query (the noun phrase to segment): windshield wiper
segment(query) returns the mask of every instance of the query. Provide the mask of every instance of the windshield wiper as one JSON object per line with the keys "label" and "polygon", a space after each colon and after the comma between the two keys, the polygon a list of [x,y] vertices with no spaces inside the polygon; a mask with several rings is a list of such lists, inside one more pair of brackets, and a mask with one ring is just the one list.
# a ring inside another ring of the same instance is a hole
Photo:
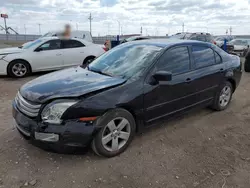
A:
{"label": "windshield wiper", "polygon": [[90,69],[88,64],[87,69],[88,70],[92,72],[98,73],[103,75],[113,77],[111,74],[106,73],[99,70]]}

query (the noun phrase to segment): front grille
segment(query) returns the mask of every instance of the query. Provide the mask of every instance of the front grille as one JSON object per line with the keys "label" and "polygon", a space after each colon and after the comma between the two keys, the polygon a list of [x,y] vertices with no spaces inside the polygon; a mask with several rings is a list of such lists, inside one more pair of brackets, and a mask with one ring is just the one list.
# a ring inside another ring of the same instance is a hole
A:
{"label": "front grille", "polygon": [[37,117],[40,109],[41,105],[37,104],[32,104],[34,103],[29,102],[21,96],[22,95],[18,92],[15,98],[15,102],[18,109],[26,115],[30,117]]}

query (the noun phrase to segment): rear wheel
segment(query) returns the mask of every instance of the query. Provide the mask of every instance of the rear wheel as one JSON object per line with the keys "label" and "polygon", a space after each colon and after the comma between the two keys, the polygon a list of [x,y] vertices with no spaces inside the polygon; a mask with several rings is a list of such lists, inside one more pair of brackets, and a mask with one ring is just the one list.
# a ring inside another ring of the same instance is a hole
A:
{"label": "rear wheel", "polygon": [[94,60],[96,58],[93,56],[89,56],[91,57],[87,57],[83,62],[82,67],[84,67],[84,68]]}
{"label": "rear wheel", "polygon": [[227,81],[228,82],[226,82],[220,86],[216,94],[216,95],[213,106],[211,107],[214,109],[218,111],[221,111],[227,108],[231,101],[233,90],[232,85],[231,83]]}
{"label": "rear wheel", "polygon": [[244,65],[245,72],[250,72],[250,58],[248,59],[246,59]]}
{"label": "rear wheel", "polygon": [[101,129],[95,137],[92,143],[92,148],[95,153],[102,156],[108,157],[112,157],[116,156],[125,151],[128,146],[131,142],[135,134],[136,126],[135,121],[132,115],[127,111],[123,109],[116,109],[109,112],[108,112],[101,117],[97,122],[97,127],[99,124],[99,126],[103,125],[102,129]]}
{"label": "rear wheel", "polygon": [[12,61],[9,65],[7,69],[8,74],[9,76],[19,78],[27,76],[31,72],[30,67],[28,63],[22,60],[14,60],[16,61]]}

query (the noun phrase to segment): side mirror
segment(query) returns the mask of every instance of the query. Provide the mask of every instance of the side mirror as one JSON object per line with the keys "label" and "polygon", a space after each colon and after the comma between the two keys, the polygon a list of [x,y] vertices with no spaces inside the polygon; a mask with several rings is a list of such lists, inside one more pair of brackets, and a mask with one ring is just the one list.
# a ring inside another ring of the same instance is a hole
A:
{"label": "side mirror", "polygon": [[39,48],[35,49],[35,52],[39,52],[43,50],[42,48]]}
{"label": "side mirror", "polygon": [[160,81],[171,81],[172,79],[172,73],[167,71],[157,71],[153,76],[155,80]]}

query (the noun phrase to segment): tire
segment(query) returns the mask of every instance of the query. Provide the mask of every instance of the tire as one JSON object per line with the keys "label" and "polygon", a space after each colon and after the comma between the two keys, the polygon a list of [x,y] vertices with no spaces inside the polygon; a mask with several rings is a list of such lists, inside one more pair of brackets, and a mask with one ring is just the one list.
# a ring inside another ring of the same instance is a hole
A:
{"label": "tire", "polygon": [[83,62],[82,67],[84,67],[84,68],[94,60],[96,58],[94,56],[90,56],[86,58]]}
{"label": "tire", "polygon": [[221,85],[216,93],[216,94],[213,105],[212,106],[213,109],[217,111],[221,111],[226,109],[229,105],[231,101],[233,92],[233,88],[231,83],[227,81],[225,82]]}
{"label": "tire", "polygon": [[125,151],[126,149],[132,141],[134,137],[136,130],[136,124],[134,119],[132,115],[127,111],[123,109],[115,109],[106,113],[96,121],[96,126],[102,126],[101,130],[95,135],[95,137],[92,142],[92,150],[98,155],[106,157],[113,157],[118,155]]}
{"label": "tire", "polygon": [[245,72],[250,72],[250,59],[246,59],[244,65]]}
{"label": "tire", "polygon": [[27,61],[19,60],[15,60],[11,62],[10,62],[9,66],[8,64],[7,72],[9,76],[17,78],[21,78],[26,76],[30,74],[31,73],[31,69],[29,63],[25,62]]}

